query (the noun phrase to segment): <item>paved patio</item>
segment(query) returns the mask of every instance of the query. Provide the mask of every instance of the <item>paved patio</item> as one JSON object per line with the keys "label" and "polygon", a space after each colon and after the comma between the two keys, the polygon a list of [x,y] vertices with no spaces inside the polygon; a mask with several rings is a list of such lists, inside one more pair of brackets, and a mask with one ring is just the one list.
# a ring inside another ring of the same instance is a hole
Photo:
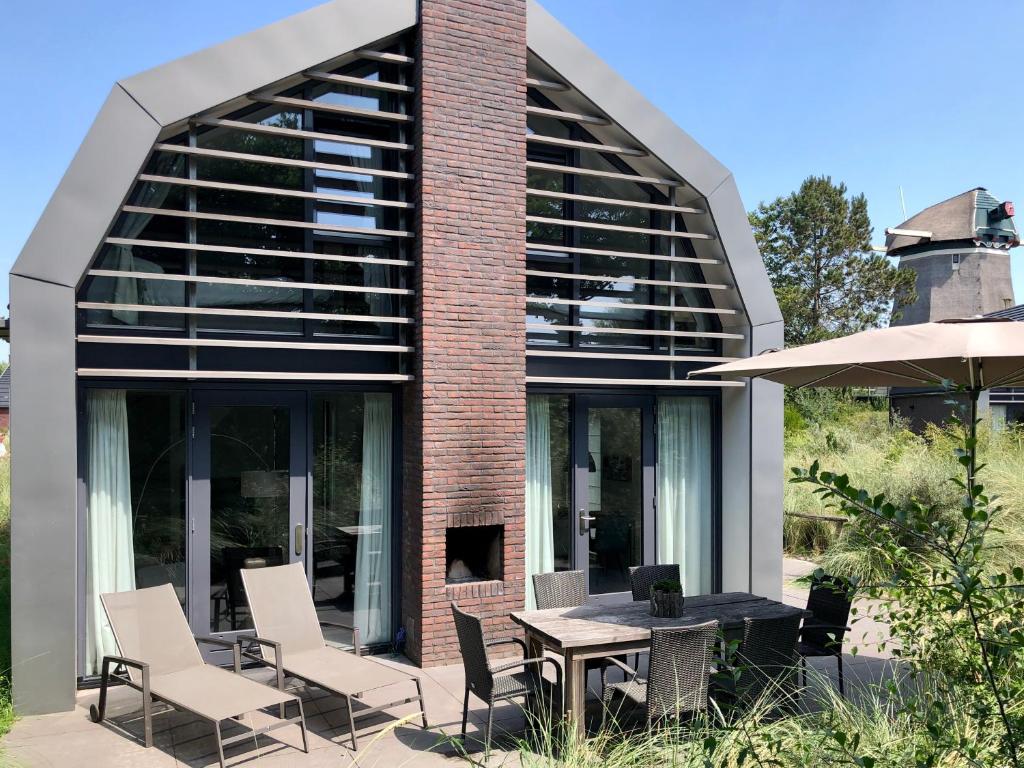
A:
{"label": "paved patio", "polygon": [[[342,700],[319,693],[302,693],[310,734],[310,754],[301,753],[299,728],[283,728],[254,742],[244,742],[226,750],[227,765],[257,768],[276,766],[348,766],[397,768],[404,766],[469,764],[446,734],[457,734],[460,728],[464,673],[459,665],[419,670],[401,658],[381,660],[402,667],[421,677],[431,728],[428,732],[419,728],[414,705],[395,710],[398,717],[383,715],[377,721],[364,721],[360,731],[360,752],[351,750]],[[187,714],[157,706],[154,722],[154,747],[147,750],[141,745],[142,723],[137,692],[116,688],[108,705],[109,721],[99,726],[90,721],[87,708],[98,699],[96,691],[82,691],[72,712],[21,719],[2,743],[4,758],[18,766],[129,766],[136,768],[206,767],[218,765],[210,726]],[[847,682],[853,690],[859,682],[878,682],[892,673],[892,662],[877,648],[878,634],[885,629],[868,619],[856,623],[852,641],[859,646],[858,656],[846,655]],[[785,567],[784,601],[803,606],[807,591],[793,581],[814,569],[813,564],[787,559]],[[518,706],[511,704],[496,708],[496,732],[506,731],[496,742],[511,748],[510,735],[521,731],[525,722]],[[474,698],[471,702],[470,736],[483,726],[486,708]],[[491,765],[516,765],[518,760],[496,748],[489,761]],[[813,667],[834,678],[836,664],[830,659],[812,660]],[[482,760],[479,743],[471,740],[467,746],[477,761]],[[225,730],[225,735],[242,732],[242,725]],[[255,715],[257,721],[269,716]]]}

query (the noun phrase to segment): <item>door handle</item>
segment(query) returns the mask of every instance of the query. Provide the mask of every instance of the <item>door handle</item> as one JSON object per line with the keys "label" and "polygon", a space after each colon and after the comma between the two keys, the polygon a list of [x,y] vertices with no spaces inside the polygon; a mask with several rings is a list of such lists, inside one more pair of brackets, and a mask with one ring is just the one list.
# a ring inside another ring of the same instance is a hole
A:
{"label": "door handle", "polygon": [[302,523],[295,525],[294,538],[294,551],[296,556],[300,556],[303,554],[304,536],[304,527]]}
{"label": "door handle", "polygon": [[581,508],[578,510],[579,516],[579,530],[580,536],[590,531],[590,523],[596,519],[596,517],[587,514],[587,510]]}

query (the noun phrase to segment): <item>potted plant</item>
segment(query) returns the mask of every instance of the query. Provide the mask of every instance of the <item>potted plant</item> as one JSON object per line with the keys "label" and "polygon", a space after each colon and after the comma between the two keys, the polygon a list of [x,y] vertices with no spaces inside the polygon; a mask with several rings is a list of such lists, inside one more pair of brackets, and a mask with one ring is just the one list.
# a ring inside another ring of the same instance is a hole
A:
{"label": "potted plant", "polygon": [[651,588],[651,615],[660,618],[677,618],[683,615],[684,597],[681,583],[673,579],[666,579],[654,583]]}

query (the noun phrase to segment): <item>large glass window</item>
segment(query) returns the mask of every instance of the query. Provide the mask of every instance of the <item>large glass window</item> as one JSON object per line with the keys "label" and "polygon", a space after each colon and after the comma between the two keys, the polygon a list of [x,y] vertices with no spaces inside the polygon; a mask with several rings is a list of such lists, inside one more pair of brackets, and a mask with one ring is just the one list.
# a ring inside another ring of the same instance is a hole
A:
{"label": "large glass window", "polygon": [[186,412],[184,392],[149,390],[91,389],[86,392],[86,530],[87,550],[86,573],[86,674],[99,674],[103,655],[117,652],[99,598],[101,594],[170,583],[184,607],[186,600]]}
{"label": "large glass window", "polygon": [[392,444],[392,399],[389,393],[339,393],[314,396],[314,427],[312,584],[315,606],[323,619],[359,626],[364,644],[391,643],[393,449]]}

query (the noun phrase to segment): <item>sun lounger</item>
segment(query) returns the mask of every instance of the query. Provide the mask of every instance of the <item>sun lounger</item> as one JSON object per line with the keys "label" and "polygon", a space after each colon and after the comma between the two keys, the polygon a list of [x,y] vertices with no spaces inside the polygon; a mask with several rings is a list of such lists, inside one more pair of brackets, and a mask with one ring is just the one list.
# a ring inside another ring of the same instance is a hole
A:
{"label": "sun lounger", "polygon": [[[240,676],[240,647],[233,641],[193,636],[172,585],[166,584],[155,587],[100,596],[121,655],[103,657],[99,704],[90,708],[91,719],[98,723],[104,720],[108,686],[113,681],[123,683],[142,693],[143,702],[145,747],[152,746],[152,701],[163,701],[176,709],[189,712],[213,724],[221,768],[224,764],[224,747],[291,724],[298,724],[301,728],[304,751],[309,752],[302,704],[298,697]],[[280,707],[281,721],[254,731],[227,738],[221,737],[221,721],[275,706]],[[197,643],[213,644],[233,649],[235,673],[204,662]],[[298,715],[290,719],[284,719],[284,705],[295,703]]]}
{"label": "sun lounger", "polygon": [[[241,573],[257,637],[244,639],[259,645],[259,655],[243,651],[243,656],[259,661],[277,670],[278,687],[284,691],[284,678],[291,677],[344,698],[346,702],[353,749],[359,749],[354,721],[401,705],[418,702],[421,710],[423,727],[428,728],[420,681],[417,677],[360,655],[358,629],[320,620],[316,612],[302,564],[294,564],[256,569],[244,569]],[[353,701],[372,691],[399,684],[415,684],[416,695],[353,711]],[[353,631],[354,653],[326,645],[321,626],[342,627]]]}

